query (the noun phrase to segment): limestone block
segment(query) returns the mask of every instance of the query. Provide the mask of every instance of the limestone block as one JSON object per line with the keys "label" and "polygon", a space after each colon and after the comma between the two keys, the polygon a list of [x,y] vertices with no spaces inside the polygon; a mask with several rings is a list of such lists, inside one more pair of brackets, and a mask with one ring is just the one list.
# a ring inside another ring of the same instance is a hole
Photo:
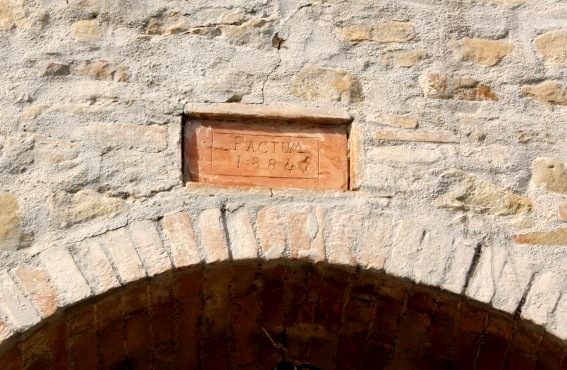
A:
{"label": "limestone block", "polygon": [[514,313],[518,307],[526,290],[530,281],[532,273],[532,269],[530,265],[524,261],[513,260],[509,258],[504,265],[497,284],[496,290],[491,302],[493,307],[508,313]]}
{"label": "limestone block", "polygon": [[534,42],[535,47],[538,53],[546,62],[562,65],[567,65],[567,30],[563,29],[564,30],[557,30],[546,33],[537,37]]}
{"label": "limestone block", "polygon": [[130,237],[124,228],[110,231],[100,237],[99,242],[105,251],[118,275],[120,282],[124,284],[138,280],[147,277],[142,263]]}
{"label": "limestone block", "polygon": [[360,253],[358,257],[358,264],[365,267],[379,270],[384,268],[385,260],[391,243],[392,223],[391,217],[387,216],[371,216],[364,219],[363,240]]}
{"label": "limestone block", "polygon": [[461,238],[457,238],[454,243],[452,248],[450,260],[448,262],[447,271],[441,285],[442,288],[457,294],[463,294],[463,288],[466,282],[468,272],[475,255],[475,246],[472,242]]}
{"label": "limestone block", "polygon": [[83,20],[76,22],[73,26],[73,36],[75,41],[82,43],[88,43],[95,42],[100,40],[102,36],[100,26],[98,20]]}
{"label": "limestone block", "polygon": [[91,12],[96,14],[100,11],[101,7],[105,2],[107,0],[70,0],[68,3],[70,7],[74,8],[78,10],[86,11]]}
{"label": "limestone block", "polygon": [[400,222],[395,231],[392,247],[390,253],[385,262],[385,269],[387,273],[402,277],[414,279],[414,271],[416,262],[419,261],[421,252],[421,244],[424,233],[426,232],[424,228],[416,224],[413,220],[405,219]]}
{"label": "limestone block", "polygon": [[64,193],[63,192],[54,194],[48,197],[48,204],[52,213],[59,222],[61,227],[69,227],[73,225],[86,222],[101,217],[111,218],[122,212],[125,208],[124,202],[118,198],[112,198],[95,192],[91,190],[81,190],[74,194]]}
{"label": "limestone block", "polygon": [[47,317],[53,314],[56,310],[58,306],[58,301],[56,288],[54,287],[47,274],[43,269],[26,265],[20,265],[13,269],[12,272],[18,282],[34,305],[37,310],[43,317]]}
{"label": "limestone block", "polygon": [[258,236],[264,257],[268,259],[282,258],[286,249],[286,234],[284,222],[277,207],[267,207],[262,209],[258,212],[256,226],[257,226]]}
{"label": "limestone block", "polygon": [[362,88],[358,80],[352,75],[345,70],[321,67],[313,65],[305,66],[293,79],[291,89],[292,94],[306,101],[320,100],[331,101],[337,101],[349,103],[363,100]]}
{"label": "limestone block", "polygon": [[26,171],[30,165],[34,162],[34,157],[35,137],[25,135],[20,135],[12,136],[3,141],[3,148],[0,154],[0,173],[18,174]]}
{"label": "limestone block", "polygon": [[100,294],[121,285],[117,278],[110,262],[104,253],[100,245],[100,238],[90,238],[72,247],[71,252],[76,263],[95,294]]}
{"label": "limestone block", "polygon": [[355,252],[358,248],[362,237],[361,233],[363,224],[363,216],[359,210],[355,209],[337,209],[330,212],[327,225],[328,231],[327,249],[328,261],[332,263],[347,265],[354,265],[356,262],[356,256]]}
{"label": "limestone block", "polygon": [[41,319],[31,302],[27,300],[7,272],[2,272],[0,275],[0,316],[4,317],[5,316],[16,330],[25,330],[38,323]]}
{"label": "limestone block", "polygon": [[114,63],[101,59],[97,60],[85,60],[72,66],[71,72],[76,75],[88,77],[97,80],[120,82],[129,82],[130,78],[129,68],[125,65]]}
{"label": "limestone block", "polygon": [[19,248],[22,233],[19,216],[19,206],[17,198],[8,193],[0,193],[0,250],[13,250]]}
{"label": "limestone block", "polygon": [[185,212],[178,212],[164,216],[163,221],[163,231],[170,244],[171,255],[175,266],[179,268],[192,265],[197,264],[201,261],[195,237],[192,223],[189,215]]}
{"label": "limestone block", "polygon": [[526,85],[522,86],[520,91],[522,95],[532,97],[538,101],[547,104],[567,105],[567,89],[561,84],[557,81],[546,81],[536,85]]}
{"label": "limestone block", "polygon": [[294,258],[298,258],[302,255],[305,257],[309,256],[313,240],[319,231],[319,226],[312,206],[302,206],[290,208],[286,214],[287,234],[287,238],[290,250],[290,255]]}
{"label": "limestone block", "polygon": [[222,35],[228,39],[231,44],[252,46],[261,49],[267,49],[272,47],[272,39],[275,25],[276,17],[271,16],[264,18],[253,18],[239,25],[222,26]]}
{"label": "limestone block", "polygon": [[539,325],[544,325],[548,323],[549,319],[559,300],[561,294],[560,290],[561,282],[561,278],[555,272],[541,272],[536,275],[532,283],[531,288],[527,297],[525,304],[522,309],[522,317],[526,319],[530,320]]}
{"label": "limestone block", "polygon": [[559,160],[551,158],[540,157],[535,159],[532,165],[532,181],[536,186],[541,187],[551,192],[563,194],[567,194],[567,173],[565,169],[565,164]]}
{"label": "limestone block", "polygon": [[498,99],[495,93],[491,91],[490,87],[471,77],[458,76],[442,73],[424,73],[419,78],[419,83],[425,96],[430,98],[480,101],[486,100],[491,101],[497,101]]}
{"label": "limestone block", "polygon": [[244,23],[245,19],[244,9],[236,7],[231,9],[223,8],[208,8],[200,10],[191,15],[188,21],[190,27],[207,27],[221,25],[238,25]]}
{"label": "limestone block", "polygon": [[567,228],[561,228],[552,231],[546,232],[533,232],[522,234],[515,235],[511,238],[518,244],[543,245],[562,246],[567,245]]}
{"label": "limestone block", "polygon": [[149,277],[152,277],[156,275],[170,270],[172,266],[171,261],[164,247],[154,222],[147,220],[132,222],[128,227],[130,235],[138,254]]}
{"label": "limestone block", "polygon": [[453,250],[456,239],[450,229],[442,229],[430,228],[424,232],[421,246],[422,248],[421,254],[419,259],[415,264],[414,274],[416,281],[433,286],[439,286],[442,282],[445,276],[445,272]]}
{"label": "limestone block", "polygon": [[228,261],[229,257],[228,250],[228,245],[222,218],[223,217],[220,209],[213,208],[203,211],[199,216],[198,225],[201,235],[201,242],[206,254],[206,262],[209,263],[223,261]]}
{"label": "limestone block", "polygon": [[39,258],[58,293],[58,301],[59,307],[65,307],[88,297],[91,295],[91,290],[69,252],[64,246],[53,246],[40,253]]}
{"label": "limestone block", "polygon": [[496,5],[502,6],[507,8],[512,9],[516,8],[522,5],[527,1],[525,0],[489,0],[490,3]]}
{"label": "limestone block", "polygon": [[0,0],[0,31],[6,31],[16,26],[18,22],[25,18],[24,0]]}
{"label": "limestone block", "polygon": [[357,24],[344,27],[339,31],[342,37],[352,42],[357,42],[370,40],[382,43],[403,42],[407,42],[411,40],[415,37],[415,32],[413,22],[388,21],[388,22],[379,23],[374,25],[370,24]]}
{"label": "limestone block", "polygon": [[390,67],[403,67],[408,68],[414,66],[418,64],[422,61],[428,57],[427,52],[422,49],[418,49],[414,50],[388,50],[383,52],[381,59],[382,63]]}
{"label": "limestone block", "polygon": [[233,260],[250,259],[257,258],[258,254],[258,248],[247,208],[243,207],[231,212],[227,213],[226,219],[230,242],[230,248]]}
{"label": "limestone block", "polygon": [[499,216],[516,215],[522,215],[532,210],[532,202],[527,198],[520,196],[486,181],[458,170],[451,170],[444,173],[441,178],[442,186],[446,190],[444,194],[435,199],[434,205],[440,208],[444,208],[454,210],[469,210],[476,213],[482,213]]}
{"label": "limestone block", "polygon": [[43,61],[38,64],[39,73],[37,74],[41,77],[49,77],[66,76],[70,74],[70,66],[66,63],[59,62],[53,61]]}
{"label": "limestone block", "polygon": [[477,64],[488,66],[493,66],[497,64],[514,50],[514,45],[512,42],[500,40],[491,40],[472,38],[462,38],[464,39],[450,41],[448,45],[453,50],[453,54],[456,60],[473,62]]}
{"label": "limestone block", "polygon": [[446,143],[459,143],[459,138],[452,132],[444,130],[437,130],[435,131],[415,131],[411,132],[403,131],[399,132],[395,131],[378,131],[374,133],[374,137],[376,140],[393,141],[406,141],[423,142]]}

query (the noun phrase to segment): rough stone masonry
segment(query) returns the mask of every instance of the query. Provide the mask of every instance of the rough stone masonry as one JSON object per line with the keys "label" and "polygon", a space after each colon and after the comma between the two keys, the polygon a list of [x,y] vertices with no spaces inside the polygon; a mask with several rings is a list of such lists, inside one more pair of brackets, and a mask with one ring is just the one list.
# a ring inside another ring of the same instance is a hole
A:
{"label": "rough stone masonry", "polygon": [[[561,338],[567,338],[567,4],[562,0],[253,0],[138,1],[76,0],[64,1],[0,0],[0,340],[26,329],[61,308],[114,287],[182,265],[247,258],[299,258],[372,268],[461,294],[532,321]],[[347,192],[209,187],[183,183],[181,156],[181,120],[193,102],[260,105],[283,104],[305,108],[346,110],[353,119],[349,138],[351,190]],[[185,240],[177,230],[194,234],[194,240]]]}

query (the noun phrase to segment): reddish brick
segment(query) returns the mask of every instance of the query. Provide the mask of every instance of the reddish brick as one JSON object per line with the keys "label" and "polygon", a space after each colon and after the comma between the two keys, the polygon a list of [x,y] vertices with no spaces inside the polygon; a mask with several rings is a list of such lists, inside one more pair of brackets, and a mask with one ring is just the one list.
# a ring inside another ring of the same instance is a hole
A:
{"label": "reddish brick", "polygon": [[145,311],[129,317],[125,318],[124,327],[127,358],[133,369],[151,369],[151,354],[148,346],[149,332],[148,328],[149,318],[149,314]]}
{"label": "reddish brick", "polygon": [[228,321],[227,316],[227,308],[229,304],[229,289],[233,274],[232,268],[220,268],[216,267],[205,270],[203,283],[204,309],[202,330],[201,334],[203,338],[207,338],[218,337],[227,335]]}
{"label": "reddish brick", "polygon": [[206,370],[212,370],[229,369],[228,348],[228,342],[226,337],[222,336],[223,337],[215,337],[204,340],[203,345],[203,349],[201,359],[201,369]]}
{"label": "reddish brick", "polygon": [[481,341],[481,334],[485,326],[486,312],[484,309],[468,304],[464,300],[459,307],[459,313],[455,337],[456,338],[454,343],[453,362],[455,368],[462,369],[473,369]]}
{"label": "reddish brick", "polygon": [[202,279],[203,275],[201,270],[190,270],[178,275],[176,284],[173,287],[173,292],[175,299],[184,302],[200,301],[200,296]]}
{"label": "reddish brick", "polygon": [[142,312],[146,312],[148,309],[148,291],[147,286],[142,286],[131,289],[123,294],[123,310],[124,316],[135,315]]}
{"label": "reddish brick", "polygon": [[22,356],[23,362],[23,366],[26,368],[33,367],[32,364],[36,363],[40,364],[44,362],[47,355],[48,349],[46,345],[46,337],[47,337],[45,328],[40,328],[24,341],[19,344]]}
{"label": "reddish brick", "polygon": [[84,369],[93,369],[99,367],[96,348],[97,348],[97,336],[94,330],[94,322],[91,322],[91,330],[85,330],[75,334],[70,337],[70,352],[73,365],[74,363],[74,368],[79,370]]}
{"label": "reddish brick", "polygon": [[536,364],[537,355],[541,341],[543,337],[543,330],[536,328],[532,325],[521,321],[517,326],[512,339],[512,345],[509,350],[504,369],[520,369],[531,370],[535,368]]}
{"label": "reddish brick", "polygon": [[102,368],[114,368],[122,363],[124,356],[124,338],[122,330],[123,321],[122,306],[122,298],[120,294],[116,294],[105,298],[98,302],[95,307],[96,323],[99,347],[99,356]]}
{"label": "reddish brick", "polygon": [[198,298],[197,300],[183,301],[179,302],[178,307],[178,320],[177,324],[178,332],[177,364],[176,368],[181,369],[189,369],[195,367],[200,361],[200,320],[203,308],[203,304]]}
{"label": "reddish brick", "polygon": [[47,347],[50,348],[51,356],[52,369],[65,369],[69,368],[70,355],[67,348],[68,338],[68,325],[64,322],[59,322],[48,327],[47,338]]}
{"label": "reddish brick", "polygon": [[258,235],[264,256],[268,258],[282,258],[286,248],[286,238],[284,222],[277,208],[273,207],[267,207],[259,211],[257,217],[257,225]]}
{"label": "reddish brick", "polygon": [[509,343],[513,328],[513,323],[510,318],[500,314],[490,313],[488,317],[488,323],[483,338],[483,343],[478,361],[478,368],[482,369],[491,367],[498,368],[503,368]]}
{"label": "reddish brick", "polygon": [[255,265],[248,265],[244,266],[238,267],[238,273],[236,273],[230,287],[230,293],[231,297],[237,297],[246,296],[255,293],[258,289],[260,283],[258,280],[259,276],[259,268]]}
{"label": "reddish brick", "polygon": [[172,294],[170,288],[170,282],[165,282],[151,283],[149,287],[150,309],[150,332],[149,343],[150,347],[170,346],[174,346],[175,342],[175,307],[173,303]]}
{"label": "reddish brick", "polygon": [[20,351],[19,346],[15,346],[9,350],[0,357],[0,369],[5,370],[22,370],[22,360]]}
{"label": "reddish brick", "polygon": [[562,345],[558,339],[554,338],[549,334],[545,334],[544,338],[542,341],[538,355],[538,359],[536,365],[536,369],[539,370],[554,369],[552,368],[556,367],[561,364],[565,347],[566,346]]}
{"label": "reddish brick", "polygon": [[401,319],[397,333],[398,337],[396,341],[395,349],[393,354],[392,361],[389,368],[396,369],[408,369],[419,368],[419,358],[423,344],[426,339],[426,333],[430,323],[430,318],[427,314],[422,314],[411,311],[407,311]]}
{"label": "reddish brick", "polygon": [[362,360],[364,348],[369,330],[376,311],[376,307],[375,303],[370,303],[351,298],[347,304],[345,310],[344,320],[342,324],[339,339],[336,367],[343,370],[358,369]]}
{"label": "reddish brick", "polygon": [[257,354],[258,330],[257,325],[257,321],[260,311],[258,304],[258,298],[256,293],[252,293],[248,295],[232,299],[231,306],[232,340],[231,364],[232,368],[237,368],[242,366],[246,366],[250,367],[256,364]]}
{"label": "reddish brick", "polygon": [[453,342],[456,322],[458,315],[458,306],[459,302],[457,299],[447,298],[448,299],[441,298],[438,302],[436,311],[431,318],[431,324],[428,331],[426,343],[424,345],[423,353],[422,357],[423,369],[437,369],[448,368],[451,361],[451,347]]}

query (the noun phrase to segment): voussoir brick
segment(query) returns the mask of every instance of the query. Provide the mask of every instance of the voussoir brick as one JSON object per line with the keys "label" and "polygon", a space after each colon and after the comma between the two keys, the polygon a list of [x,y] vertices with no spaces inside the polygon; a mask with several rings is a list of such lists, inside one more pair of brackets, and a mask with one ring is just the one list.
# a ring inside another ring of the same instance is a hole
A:
{"label": "voussoir brick", "polygon": [[99,238],[90,238],[78,244],[71,248],[71,252],[77,265],[83,274],[95,294],[99,294],[109,290],[120,285],[120,284],[111,264],[101,247]]}
{"label": "voussoir brick", "polygon": [[332,263],[348,265],[353,265],[356,263],[354,250],[357,248],[357,244],[362,238],[363,215],[356,209],[351,210],[345,209],[331,210],[326,227],[328,231],[327,247],[328,261]]}
{"label": "voussoir brick", "polygon": [[396,230],[390,254],[385,263],[385,268],[388,273],[398,276],[413,278],[414,272],[415,264],[419,259],[421,250],[420,247],[425,230],[412,220],[402,220]]}
{"label": "voussoir brick", "polygon": [[381,269],[384,267],[385,259],[387,255],[389,247],[391,243],[392,221],[391,217],[386,216],[374,217],[370,216],[364,220],[363,241],[358,259],[358,263],[366,268]]}
{"label": "voussoir brick", "polygon": [[263,256],[268,259],[282,258],[286,249],[286,235],[284,223],[278,208],[274,207],[267,207],[260,210],[257,215],[257,220],[256,224],[257,228],[258,236],[262,250]]}
{"label": "voussoir brick", "polygon": [[5,317],[17,331],[24,330],[36,324],[42,319],[31,303],[23,294],[17,285],[6,271],[5,272],[0,273],[0,320]]}
{"label": "voussoir brick", "polygon": [[128,226],[131,238],[147,273],[150,277],[163,272],[170,270],[172,266],[171,261],[163,244],[155,224],[152,221],[146,220],[134,222]]}
{"label": "voussoir brick", "polygon": [[170,245],[171,255],[174,265],[178,268],[197,264],[201,262],[201,260],[191,220],[189,216],[186,212],[182,211],[164,216],[162,222],[164,234]]}
{"label": "voussoir brick", "polygon": [[51,282],[48,275],[43,269],[26,265],[20,265],[12,270],[12,273],[15,278],[34,305],[37,310],[43,317],[47,317],[54,313],[58,306],[57,290],[56,289]]}
{"label": "voussoir brick", "polygon": [[230,246],[233,260],[257,258],[258,254],[258,248],[247,208],[242,207],[235,211],[227,214],[227,225],[230,241]]}
{"label": "voussoir brick", "polygon": [[101,236],[101,245],[107,252],[114,267],[118,274],[120,280],[123,284],[137,280],[145,277],[146,274],[141,261],[132,241],[124,228],[121,228],[107,233]]}
{"label": "voussoir brick", "polygon": [[206,254],[206,259],[207,263],[225,261],[229,259],[228,249],[228,245],[226,237],[225,230],[222,220],[223,215],[220,209],[213,208],[203,211],[199,216],[198,225],[201,235],[201,242]]}
{"label": "voussoir brick", "polygon": [[73,259],[71,253],[63,246],[55,246],[44,251],[39,255],[40,260],[45,267],[46,271],[58,292],[58,303],[61,308],[77,302],[90,296],[91,290]]}

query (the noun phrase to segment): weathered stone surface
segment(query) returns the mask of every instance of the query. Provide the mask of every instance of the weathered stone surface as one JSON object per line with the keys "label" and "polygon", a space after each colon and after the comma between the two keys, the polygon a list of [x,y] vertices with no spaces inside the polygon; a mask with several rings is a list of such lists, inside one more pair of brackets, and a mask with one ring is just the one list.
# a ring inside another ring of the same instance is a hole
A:
{"label": "weathered stone surface", "polygon": [[70,7],[83,11],[87,11],[96,14],[100,11],[101,6],[104,2],[106,0],[70,0],[68,3]]}
{"label": "weathered stone surface", "polygon": [[453,133],[449,131],[440,131],[418,131],[412,132],[380,131],[375,132],[374,137],[376,140],[395,141],[406,141],[425,142],[448,143],[458,143],[459,141],[458,137]]}
{"label": "weathered stone surface", "polygon": [[353,42],[357,42],[370,40],[382,43],[405,42],[412,40],[415,36],[414,26],[412,22],[406,22],[390,21],[374,25],[364,24],[359,24],[345,27],[341,29],[341,36],[347,40]]}
{"label": "weathered stone surface", "polygon": [[57,291],[50,281],[48,276],[44,270],[26,265],[21,265],[12,270],[12,271],[18,282],[23,288],[38,311],[43,317],[47,317],[54,313],[58,306]]}
{"label": "weathered stone surface", "polygon": [[141,260],[148,277],[152,277],[158,274],[166,272],[170,270],[172,266],[171,261],[164,247],[154,222],[147,220],[132,222],[128,227],[131,239]]}
{"label": "weathered stone surface", "polygon": [[293,79],[291,89],[292,94],[306,101],[320,100],[331,101],[336,101],[348,103],[357,102],[363,100],[363,94],[361,85],[357,79],[351,74],[345,70],[321,67],[313,65],[305,66]]}
{"label": "weathered stone surface", "polygon": [[390,162],[413,163],[433,163],[442,160],[444,157],[444,153],[438,150],[417,148],[417,149],[404,146],[394,146],[390,147],[374,147],[370,149],[367,154],[368,160],[377,162],[381,162],[385,161]]}
{"label": "weathered stone surface", "polygon": [[361,232],[363,224],[363,218],[360,212],[355,210],[341,209],[337,209],[329,215],[328,227],[328,238],[327,245],[328,259],[330,263],[334,263],[348,265],[354,265],[356,262],[354,251],[358,240],[362,238]]}
{"label": "weathered stone surface", "polygon": [[97,80],[101,80],[119,82],[128,82],[130,78],[130,74],[127,66],[109,62],[105,60],[93,60],[95,61],[86,60],[74,65],[71,69],[71,72],[77,75],[89,77]]}
{"label": "weathered stone surface", "polygon": [[206,261],[209,263],[228,260],[228,245],[225,228],[223,224],[221,209],[209,209],[204,211],[199,215],[198,226],[201,233],[201,244],[206,253]]}
{"label": "weathered stone surface", "polygon": [[357,260],[359,264],[368,268],[378,269],[383,269],[386,257],[388,253],[388,248],[391,242],[392,224],[392,218],[385,216],[381,216],[379,217],[369,217],[364,219],[363,240],[361,250]]}
{"label": "weathered stone surface", "polygon": [[9,30],[14,27],[15,27],[18,22],[25,18],[24,4],[24,0],[0,0],[0,30],[5,31]]}
{"label": "weathered stone surface", "polygon": [[39,63],[39,76],[44,77],[50,77],[65,76],[70,74],[70,69],[69,64],[52,61],[46,61]]}
{"label": "weathered stone surface", "polygon": [[110,262],[102,250],[100,243],[100,238],[90,238],[74,246],[71,251],[75,261],[89,285],[95,294],[100,294],[121,285],[117,278]]}
{"label": "weathered stone surface", "polygon": [[559,288],[561,285],[561,277],[554,273],[550,272],[543,272],[535,276],[528,295],[526,299],[526,303],[522,309],[522,316],[534,322],[539,325],[545,325],[549,320],[551,314],[554,310],[559,300],[561,294]]}
{"label": "weathered stone surface", "polygon": [[425,230],[421,227],[415,224],[414,220],[405,219],[396,227],[392,245],[389,256],[386,260],[385,267],[386,272],[398,276],[406,276],[414,279],[414,268],[416,261],[419,261],[421,250],[421,243]]}
{"label": "weathered stone surface", "polygon": [[562,84],[557,81],[546,81],[536,85],[526,85],[522,86],[520,91],[522,95],[526,96],[530,96],[539,101],[548,104],[567,105],[567,90]]}
{"label": "weathered stone surface", "polygon": [[8,193],[0,193],[0,250],[13,250],[19,247],[22,234],[19,217],[19,207],[18,200],[12,195]]}
{"label": "weathered stone surface", "polygon": [[274,23],[277,18],[272,16],[273,17],[259,18],[253,18],[239,25],[231,26],[223,26],[222,31],[223,35],[232,43],[236,45],[245,45],[254,46],[260,49],[266,49],[272,47],[272,38],[274,30]]}
{"label": "weathered stone surface", "polygon": [[437,73],[424,73],[419,78],[419,82],[425,96],[430,98],[480,101],[485,100],[494,101],[498,101],[496,94],[491,91],[490,87],[471,77],[454,76],[449,74]]}
{"label": "weathered stone surface", "polygon": [[312,241],[319,231],[317,222],[312,206],[304,206],[302,207],[296,207],[288,211],[286,215],[286,221],[288,234],[287,238],[290,250],[290,253],[293,258],[305,257],[309,256],[312,244]]}
{"label": "weathered stone surface", "polygon": [[418,64],[422,61],[428,57],[427,52],[421,48],[416,50],[388,50],[383,52],[382,57],[382,63],[388,66],[393,67],[403,67],[407,68]]}
{"label": "weathered stone surface", "polygon": [[445,193],[435,199],[434,205],[440,208],[445,208],[455,210],[469,210],[476,213],[483,213],[492,215],[501,216],[524,214],[528,212],[532,209],[532,202],[527,198],[518,195],[497,186],[487,181],[458,170],[452,170],[443,174],[441,179]]}
{"label": "weathered stone surface", "polygon": [[87,43],[99,41],[102,38],[100,26],[98,20],[83,20],[75,23],[73,27],[73,36],[76,42]]}
{"label": "weathered stone surface", "polygon": [[562,65],[567,65],[567,30],[556,30],[544,34],[537,37],[534,42],[535,47],[539,55],[546,61],[550,63]]}
{"label": "weathered stone surface", "polygon": [[511,238],[518,244],[543,245],[549,245],[560,246],[567,245],[567,228],[561,228],[553,231],[545,232],[533,232],[522,234],[515,235]]}
{"label": "weathered stone surface", "polygon": [[251,259],[258,257],[258,249],[254,232],[250,221],[250,217],[247,208],[243,207],[235,211],[228,214],[227,215],[226,223],[231,243],[230,248],[233,260]]}
{"label": "weathered stone surface", "polygon": [[23,134],[10,137],[2,143],[2,149],[0,155],[0,172],[7,174],[17,174],[25,172],[34,162],[35,158],[34,157],[35,137]]}
{"label": "weathered stone surface", "polygon": [[236,7],[231,9],[221,8],[209,8],[200,10],[191,15],[188,22],[191,27],[205,27],[221,25],[237,25],[242,24],[245,20],[244,9]]}
{"label": "weathered stone surface", "polygon": [[48,200],[51,210],[59,222],[61,227],[68,227],[76,224],[85,222],[100,217],[112,217],[123,211],[125,207],[124,203],[121,199],[108,197],[90,190],[82,190],[74,194],[64,193],[59,193],[51,195]]}
{"label": "weathered stone surface", "polygon": [[565,169],[565,164],[561,161],[556,159],[540,157],[534,160],[532,167],[532,181],[536,186],[545,188],[549,191],[563,194],[567,194],[567,173]]}
{"label": "weathered stone surface", "polygon": [[154,125],[150,126],[144,126],[133,124],[96,123],[87,127],[85,131],[86,136],[91,140],[104,145],[105,149],[112,149],[116,148],[133,149],[146,152],[161,152],[167,148],[167,131],[165,127],[158,126]]}
{"label": "weathered stone surface", "polygon": [[522,5],[527,1],[525,0],[489,0],[489,2],[493,4],[502,6],[507,8],[512,9],[516,8]]}
{"label": "weathered stone surface", "polygon": [[391,116],[387,117],[376,120],[379,124],[394,127],[409,129],[413,129],[417,128],[418,124],[418,120],[414,118],[410,117],[401,117]]}
{"label": "weathered stone surface", "polygon": [[29,300],[25,298],[15,283],[6,271],[5,272],[0,273],[0,315],[7,317],[11,324],[17,329],[26,329],[36,324],[40,321],[40,317]]}
{"label": "weathered stone surface", "polygon": [[200,263],[200,257],[191,220],[189,216],[186,212],[179,212],[167,215],[163,219],[163,230],[166,237],[169,240],[171,253],[174,265],[178,268],[195,264]]}
{"label": "weathered stone surface", "polygon": [[464,39],[450,41],[448,45],[453,51],[454,58],[461,61],[470,61],[482,65],[489,66],[493,66],[497,64],[514,50],[514,45],[512,42],[500,40],[491,40],[471,38],[462,38]]}
{"label": "weathered stone surface", "polygon": [[101,236],[98,240],[108,256],[114,268],[118,275],[119,281],[124,284],[146,277],[146,273],[143,267],[143,265],[132,241],[125,228],[111,231]]}

